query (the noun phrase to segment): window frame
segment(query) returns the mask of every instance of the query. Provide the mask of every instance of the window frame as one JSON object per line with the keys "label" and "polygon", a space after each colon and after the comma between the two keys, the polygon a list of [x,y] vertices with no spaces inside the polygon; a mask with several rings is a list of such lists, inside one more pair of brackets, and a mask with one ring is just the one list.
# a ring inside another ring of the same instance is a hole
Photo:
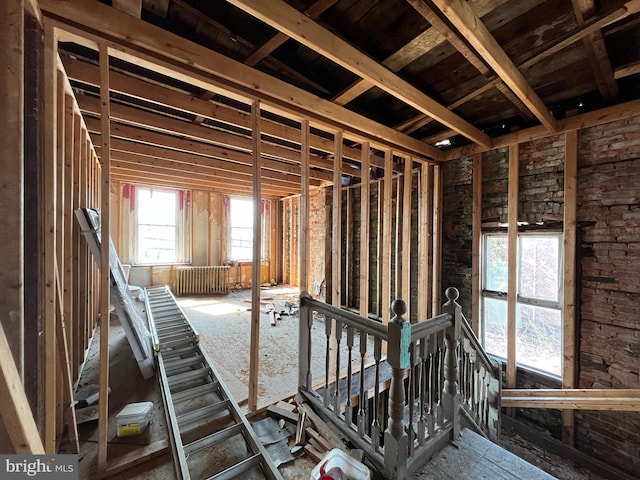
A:
{"label": "window frame", "polygon": [[[564,327],[564,285],[563,276],[564,272],[563,259],[564,252],[563,245],[563,231],[550,230],[540,231],[518,232],[517,242],[516,287],[518,291],[516,295],[516,315],[518,315],[518,305],[524,305],[555,310],[560,313],[560,359],[562,362],[564,337],[563,331]],[[519,294],[522,277],[522,239],[534,236],[555,238],[558,244],[557,272],[558,284],[557,301],[546,300]],[[508,232],[481,232],[481,249],[480,306],[479,310],[480,318],[480,339],[483,346],[485,345],[485,338],[484,303],[486,298],[507,302],[508,288],[503,291],[486,289],[488,269],[487,254],[487,247],[488,239],[492,237],[500,237],[508,240]],[[563,370],[561,367],[559,374],[536,368],[528,364],[524,364],[518,361],[518,355],[516,349],[516,366],[533,371],[548,377],[562,379]],[[507,361],[505,357],[493,353],[487,352],[490,356]],[[507,317],[507,327],[509,321]]]}

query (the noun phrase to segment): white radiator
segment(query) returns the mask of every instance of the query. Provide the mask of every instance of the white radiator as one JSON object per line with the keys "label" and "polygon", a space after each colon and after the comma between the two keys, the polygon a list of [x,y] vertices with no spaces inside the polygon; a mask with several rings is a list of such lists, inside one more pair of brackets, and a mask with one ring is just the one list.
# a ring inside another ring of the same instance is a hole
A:
{"label": "white radiator", "polygon": [[229,266],[174,266],[173,287],[173,291],[175,295],[203,294],[228,293],[229,289]]}

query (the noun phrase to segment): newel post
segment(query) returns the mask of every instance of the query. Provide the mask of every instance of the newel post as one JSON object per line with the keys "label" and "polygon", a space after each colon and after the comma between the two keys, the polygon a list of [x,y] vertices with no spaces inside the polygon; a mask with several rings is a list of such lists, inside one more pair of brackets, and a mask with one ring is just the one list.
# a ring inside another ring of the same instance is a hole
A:
{"label": "newel post", "polygon": [[385,479],[402,479],[406,477],[408,448],[408,437],[404,427],[404,410],[405,406],[404,377],[405,372],[410,366],[409,348],[411,341],[411,324],[401,316],[407,312],[407,305],[403,300],[397,299],[392,303],[391,308],[394,315],[388,325],[387,363],[392,367],[392,374],[388,412],[388,425],[384,435],[384,461]]}
{"label": "newel post", "polygon": [[313,315],[312,309],[307,305],[307,301],[312,298],[308,291],[302,291],[300,295],[299,335],[299,375],[298,388],[307,391],[311,390],[311,337],[310,333]]}
{"label": "newel post", "polygon": [[445,419],[452,422],[454,439],[458,437],[460,433],[460,400],[458,370],[458,361],[456,348],[460,338],[462,312],[461,307],[457,302],[459,295],[459,291],[453,287],[448,287],[445,293],[448,300],[443,306],[442,312],[451,314],[453,319],[453,325],[445,331],[444,385],[442,395],[442,401],[443,411]]}

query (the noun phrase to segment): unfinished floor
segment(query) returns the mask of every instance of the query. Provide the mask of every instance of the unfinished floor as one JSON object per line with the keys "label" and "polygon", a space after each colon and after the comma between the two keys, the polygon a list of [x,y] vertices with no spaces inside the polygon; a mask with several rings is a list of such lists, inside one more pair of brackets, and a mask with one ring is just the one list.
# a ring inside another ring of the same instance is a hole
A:
{"label": "unfinished floor", "polygon": [[[110,419],[108,433],[108,450],[109,466],[130,455],[141,458],[144,453],[156,452],[150,460],[127,471],[126,475],[130,480],[173,479],[174,475],[170,453],[166,443],[167,433],[161,396],[156,378],[143,380],[116,316],[111,322],[110,347],[110,384],[112,389],[109,401]],[[250,290],[236,290],[224,296],[178,298],[178,303],[182,306],[201,336],[201,345],[208,354],[236,400],[247,413],[246,402],[248,390],[248,367],[250,332]],[[261,315],[259,397],[258,407],[262,409],[294,394],[297,387],[297,373],[298,317],[296,313],[282,316],[272,327],[267,314]],[[503,435],[504,445],[528,461],[539,466],[557,478],[571,480],[587,479],[598,480],[602,478],[553,453],[540,450],[518,437]],[[127,403],[149,401],[154,403],[152,424],[142,435],[120,438],[116,436],[115,416]],[[97,455],[97,421],[93,420],[89,409],[86,421],[79,426],[81,453],[79,465],[81,479],[96,478],[95,466]],[[78,387],[76,398],[82,399],[97,389],[99,331],[92,343]],[[308,479],[315,463],[304,456],[279,468],[285,479]],[[272,298],[276,305],[297,303],[298,290],[285,286],[262,291],[262,296]],[[463,478],[494,478],[496,463],[488,459],[495,457],[487,454],[484,461],[488,467],[482,477],[477,470]],[[515,457],[504,455],[497,456],[501,474],[510,469],[503,467],[517,461]],[[455,478],[437,476],[423,469],[422,474],[413,478]],[[442,455],[444,459],[460,450],[454,446]],[[316,360],[316,368],[324,369],[324,360]],[[123,474],[116,474],[113,478],[121,478]],[[516,476],[499,478],[524,478]]]}

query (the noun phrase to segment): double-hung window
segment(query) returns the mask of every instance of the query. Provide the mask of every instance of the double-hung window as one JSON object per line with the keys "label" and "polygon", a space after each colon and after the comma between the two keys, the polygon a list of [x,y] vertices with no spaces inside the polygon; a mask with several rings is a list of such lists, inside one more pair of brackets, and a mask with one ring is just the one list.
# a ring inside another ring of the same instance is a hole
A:
{"label": "double-hung window", "polygon": [[508,321],[515,321],[515,341],[516,363],[558,377],[562,375],[562,237],[561,233],[519,233],[518,238],[516,269],[517,287],[516,319],[508,319],[507,311],[508,269],[508,239],[506,233],[483,234],[482,256],[483,260],[482,311],[481,332],[485,349],[494,356],[506,359],[508,350]]}
{"label": "double-hung window", "polygon": [[231,259],[236,260],[251,260],[253,257],[253,201],[237,198],[230,198],[230,231]]}
{"label": "double-hung window", "polygon": [[136,233],[136,263],[150,264],[159,263],[170,263],[178,261],[178,231],[179,191],[139,187],[135,189],[136,195],[136,214],[137,218]]}

